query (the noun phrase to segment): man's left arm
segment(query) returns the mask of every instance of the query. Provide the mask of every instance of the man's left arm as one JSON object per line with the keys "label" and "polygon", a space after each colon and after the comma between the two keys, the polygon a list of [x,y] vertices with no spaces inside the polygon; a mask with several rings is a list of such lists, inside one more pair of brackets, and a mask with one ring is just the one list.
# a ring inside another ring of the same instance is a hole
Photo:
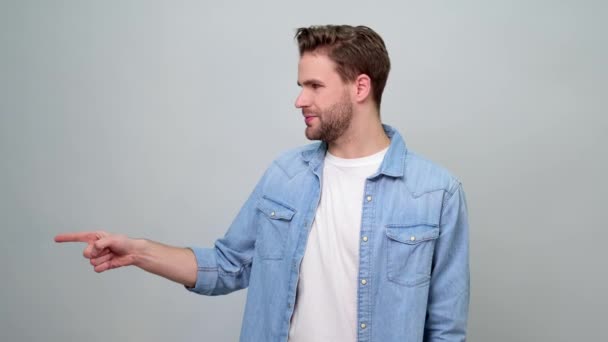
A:
{"label": "man's left arm", "polygon": [[469,261],[469,232],[466,198],[460,182],[455,181],[445,195],[441,216],[440,227],[440,234],[436,242],[430,286],[424,337],[424,342],[453,341],[465,341],[467,324],[470,288]]}

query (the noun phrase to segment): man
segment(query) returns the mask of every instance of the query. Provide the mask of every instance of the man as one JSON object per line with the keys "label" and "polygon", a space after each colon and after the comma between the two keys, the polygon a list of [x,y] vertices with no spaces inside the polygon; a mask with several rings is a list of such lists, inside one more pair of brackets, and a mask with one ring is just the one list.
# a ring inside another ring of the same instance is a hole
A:
{"label": "man", "polygon": [[298,84],[302,89],[295,103],[304,116],[307,139],[321,141],[288,152],[277,158],[267,170],[223,237],[211,248],[179,248],[102,232],[63,234],[56,237],[56,242],[79,241],[88,243],[84,253],[98,273],[129,264],[185,285],[189,290],[206,295],[219,295],[249,287],[240,341],[378,341],[465,341],[469,296],[468,231],[466,203],[461,183],[448,172],[408,150],[398,132],[380,121],[381,96],[390,70],[390,62],[383,40],[371,29],[361,26],[314,26],[297,30],[296,37],[299,47]]}

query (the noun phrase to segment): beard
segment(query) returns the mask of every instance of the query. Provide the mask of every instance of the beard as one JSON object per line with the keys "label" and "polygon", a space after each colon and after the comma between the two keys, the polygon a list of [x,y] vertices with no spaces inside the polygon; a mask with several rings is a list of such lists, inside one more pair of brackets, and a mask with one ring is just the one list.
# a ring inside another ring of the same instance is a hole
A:
{"label": "beard", "polygon": [[310,140],[321,140],[328,143],[333,142],[343,135],[345,131],[349,128],[353,115],[353,106],[345,95],[340,101],[332,105],[328,108],[315,113],[319,121],[318,126],[310,126],[306,128],[305,135]]}

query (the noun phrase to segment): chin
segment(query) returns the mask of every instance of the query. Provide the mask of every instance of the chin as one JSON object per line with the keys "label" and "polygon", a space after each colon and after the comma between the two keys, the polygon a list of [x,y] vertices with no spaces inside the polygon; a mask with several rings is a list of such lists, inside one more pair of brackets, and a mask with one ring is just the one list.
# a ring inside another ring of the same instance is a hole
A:
{"label": "chin", "polygon": [[315,132],[311,127],[307,127],[305,131],[305,135],[307,139],[312,140],[320,140],[320,138],[318,132]]}

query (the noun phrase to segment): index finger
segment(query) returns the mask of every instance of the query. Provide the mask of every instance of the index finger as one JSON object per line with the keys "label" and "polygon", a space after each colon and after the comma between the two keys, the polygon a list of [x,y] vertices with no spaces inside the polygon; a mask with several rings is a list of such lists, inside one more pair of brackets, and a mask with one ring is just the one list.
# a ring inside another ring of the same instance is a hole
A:
{"label": "index finger", "polygon": [[54,241],[59,243],[64,242],[88,242],[90,241],[99,239],[99,238],[95,232],[82,232],[80,233],[66,233],[55,236]]}

